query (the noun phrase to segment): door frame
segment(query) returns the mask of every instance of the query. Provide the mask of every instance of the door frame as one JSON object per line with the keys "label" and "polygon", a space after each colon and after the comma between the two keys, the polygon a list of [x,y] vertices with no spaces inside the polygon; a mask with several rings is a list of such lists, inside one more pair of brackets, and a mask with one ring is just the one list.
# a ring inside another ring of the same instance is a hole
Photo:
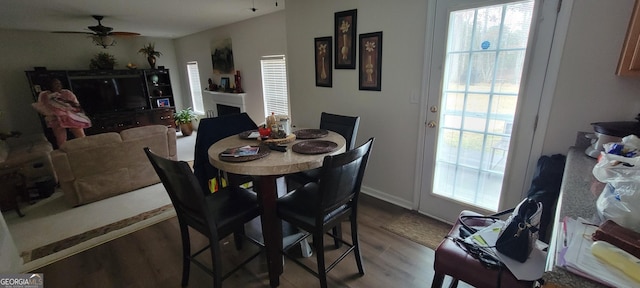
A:
{"label": "door frame", "polygon": [[[506,173],[503,191],[520,191],[520,193],[506,193],[501,198],[499,210],[514,206],[521,201],[526,194],[535,170],[537,161],[542,154],[547,127],[565,41],[574,0],[540,0],[554,5],[542,5],[543,11],[534,16],[535,24],[537,28],[531,42],[536,48],[532,49],[529,57],[541,57],[539,47],[550,47],[546,65],[538,65],[528,64],[522,76],[535,75],[523,88],[521,94],[539,93],[541,97],[531,97],[518,104],[518,115],[515,119],[510,151],[507,161],[507,172],[514,162],[527,163],[525,173]],[[425,168],[423,163],[434,163],[435,148],[431,151],[425,151],[425,145],[429,112],[428,100],[430,85],[440,85],[440,83],[430,84],[431,79],[430,75],[435,32],[436,2],[441,0],[428,0],[425,39],[425,49],[420,104],[420,114],[418,130],[417,153],[417,158],[423,161],[416,161],[412,210],[416,210],[422,214],[429,215],[428,211],[421,211],[420,204],[423,188],[432,185],[431,177],[423,177]],[[518,147],[513,144],[525,137],[529,137],[533,133],[530,145]],[[557,11],[555,21],[544,21],[542,16],[552,12]],[[545,29],[553,29],[552,33],[541,35],[537,32]],[[534,123],[534,126],[524,123]]]}

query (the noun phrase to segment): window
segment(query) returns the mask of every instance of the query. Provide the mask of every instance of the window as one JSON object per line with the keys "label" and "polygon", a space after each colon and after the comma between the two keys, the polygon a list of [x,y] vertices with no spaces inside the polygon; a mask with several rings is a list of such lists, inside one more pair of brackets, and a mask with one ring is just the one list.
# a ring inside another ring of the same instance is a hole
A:
{"label": "window", "polygon": [[265,117],[269,115],[273,112],[277,115],[289,115],[288,91],[287,84],[286,61],[284,55],[275,55],[273,56],[264,56],[261,62],[262,82],[264,102],[265,104]]}
{"label": "window", "polygon": [[202,96],[201,85],[199,74],[198,63],[195,61],[187,63],[187,69],[189,81],[189,85],[191,92],[191,98],[193,105],[193,111],[199,114],[205,114]]}

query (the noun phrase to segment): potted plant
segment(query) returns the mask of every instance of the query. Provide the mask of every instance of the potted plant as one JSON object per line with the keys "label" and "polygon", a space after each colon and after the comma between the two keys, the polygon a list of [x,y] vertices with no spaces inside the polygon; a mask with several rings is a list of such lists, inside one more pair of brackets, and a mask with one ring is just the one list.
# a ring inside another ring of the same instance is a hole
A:
{"label": "potted plant", "polygon": [[110,70],[114,69],[114,67],[117,63],[114,56],[108,53],[104,52],[98,52],[90,61],[90,69]]}
{"label": "potted plant", "polygon": [[141,49],[140,48],[138,52],[145,55],[152,69],[155,69],[156,61],[156,57],[159,57],[163,54],[160,52],[155,50],[155,44],[153,43],[149,43]]}
{"label": "potted plant", "polygon": [[178,125],[184,136],[188,136],[192,134],[193,130],[193,126],[192,121],[197,119],[197,116],[190,106],[186,109],[180,110],[174,113],[174,117],[176,125]]}

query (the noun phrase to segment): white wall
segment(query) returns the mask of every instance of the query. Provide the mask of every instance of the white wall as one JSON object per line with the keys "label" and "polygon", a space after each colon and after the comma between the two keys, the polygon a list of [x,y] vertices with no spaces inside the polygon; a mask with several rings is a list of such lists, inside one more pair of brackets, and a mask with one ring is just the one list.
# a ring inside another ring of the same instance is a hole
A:
{"label": "white wall", "polygon": [[558,76],[556,89],[543,149],[543,155],[558,153],[566,154],[567,148],[574,144],[576,131],[594,131],[590,123],[596,122],[633,121],[640,109],[640,79],[616,76],[615,72],[633,6],[634,0],[601,1],[597,0],[579,0],[574,3],[562,59]]}
{"label": "white wall", "polygon": [[[89,69],[89,61],[98,52],[106,52],[114,55],[117,62],[116,69],[124,69],[128,62],[132,62],[142,69],[150,67],[145,56],[136,52],[148,42],[154,42],[158,51],[162,52],[162,56],[158,58],[157,65],[162,65],[171,70],[171,77],[176,79],[178,74],[175,70],[175,54],[171,39],[147,38],[148,37],[118,38],[116,46],[105,49],[94,45],[90,39],[84,35],[58,34],[42,32],[10,30],[0,29],[0,53],[2,60],[0,67],[0,110],[4,111],[0,122],[0,131],[18,130],[25,134],[43,132],[36,112],[30,105],[33,101],[25,71],[32,70],[36,66],[42,66],[50,70],[78,70]],[[179,81],[174,81],[174,95],[180,98],[181,87]]]}
{"label": "white wall", "polygon": [[[418,129],[425,127],[419,123],[419,104],[410,103],[411,93],[420,93],[424,51],[427,1],[419,0],[386,1],[382,0],[359,1],[355,0],[335,0],[321,1],[300,0],[287,2],[287,42],[292,120],[293,124],[304,127],[318,127],[321,112],[361,116],[356,145],[360,145],[371,137],[377,137],[364,180],[365,191],[408,207],[413,196],[413,189]],[[383,31],[381,91],[358,91],[358,70],[333,70],[333,87],[316,87],[315,82],[313,41],[315,37],[334,36],[334,13],[357,8],[357,34]]]}
{"label": "white wall", "polygon": [[[235,69],[240,71],[242,77],[241,82],[242,87],[246,94],[246,111],[257,124],[265,121],[261,80],[261,70],[260,61],[262,56],[273,55],[286,55],[285,14],[281,11],[229,25],[208,30],[177,39],[174,41],[179,69],[180,79],[183,83],[188,83],[188,77],[186,71],[186,64],[191,61],[197,61],[203,89],[208,86],[207,79],[211,78],[218,85],[221,75],[214,75],[211,59],[211,44],[222,39],[231,38],[234,57],[234,63]],[[182,88],[183,102],[191,104],[189,86],[185,84]],[[224,75],[229,77],[233,85],[233,75]],[[202,95],[207,98],[207,93]]]}

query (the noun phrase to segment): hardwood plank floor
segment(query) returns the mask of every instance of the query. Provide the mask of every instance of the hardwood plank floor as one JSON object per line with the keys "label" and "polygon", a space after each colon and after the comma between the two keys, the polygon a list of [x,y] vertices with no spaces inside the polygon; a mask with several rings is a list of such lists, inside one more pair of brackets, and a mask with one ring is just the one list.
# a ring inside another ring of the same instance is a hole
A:
{"label": "hardwood plank floor", "polygon": [[[67,287],[180,287],[182,266],[181,261],[181,243],[177,219],[173,218],[162,222],[33,271],[44,274],[46,288]],[[380,227],[397,218],[407,210],[362,194],[359,210],[359,230],[365,273],[361,278],[358,274],[354,258],[351,254],[328,273],[329,287],[430,287],[433,274],[433,250],[387,231]],[[260,256],[223,282],[224,287],[269,287],[265,256]],[[287,259],[284,265],[284,273],[280,276],[281,287],[286,288],[319,287],[319,280],[294,263]],[[253,245],[246,244],[240,252],[235,249],[232,237],[225,238],[223,252],[225,269],[230,267],[229,263],[237,263],[243,256],[255,251]],[[211,277],[196,266],[192,264],[189,287],[211,287],[213,282]],[[192,234],[192,250],[204,246],[206,240],[196,232]],[[337,256],[339,251],[329,249],[326,258],[328,263]],[[206,251],[199,258],[210,266],[209,255]],[[315,256],[303,260],[315,268]],[[344,223],[345,236],[348,236],[348,226]],[[328,236],[325,243],[332,243]]]}

